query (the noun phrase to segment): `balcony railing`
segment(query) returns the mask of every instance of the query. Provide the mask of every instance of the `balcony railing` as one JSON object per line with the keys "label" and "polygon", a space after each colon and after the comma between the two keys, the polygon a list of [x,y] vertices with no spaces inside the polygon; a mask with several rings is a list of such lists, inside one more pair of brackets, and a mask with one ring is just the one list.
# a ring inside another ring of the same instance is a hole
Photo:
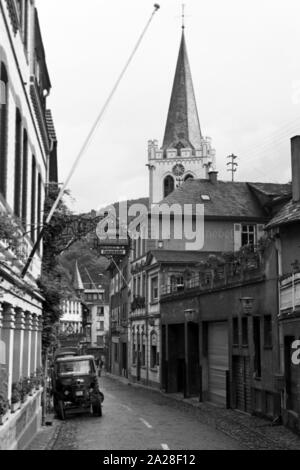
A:
{"label": "balcony railing", "polygon": [[203,269],[197,274],[187,279],[185,279],[183,283],[177,284],[171,284],[162,286],[161,292],[161,296],[177,295],[194,290],[207,291],[225,287],[237,283],[248,281],[264,274],[264,266],[259,256],[254,256],[250,259],[249,259],[243,263],[239,262],[232,262],[226,263],[222,266],[213,267],[209,269]]}
{"label": "balcony railing", "polygon": [[145,309],[146,305],[146,301],[145,297],[135,297],[132,303],[131,304],[131,311],[134,312],[137,310],[140,310]]}

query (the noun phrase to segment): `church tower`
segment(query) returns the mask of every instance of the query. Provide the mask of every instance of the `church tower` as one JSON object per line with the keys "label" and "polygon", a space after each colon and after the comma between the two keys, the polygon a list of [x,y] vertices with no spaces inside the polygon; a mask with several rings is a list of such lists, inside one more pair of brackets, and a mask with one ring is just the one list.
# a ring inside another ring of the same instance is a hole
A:
{"label": "church tower", "polygon": [[211,139],[203,136],[201,130],[190,67],[188,57],[183,26],[182,36],[172,92],[162,148],[159,148],[157,140],[148,142],[148,165],[150,177],[150,204],[157,204],[189,178],[208,179],[210,171],[215,171],[215,151],[211,146]]}

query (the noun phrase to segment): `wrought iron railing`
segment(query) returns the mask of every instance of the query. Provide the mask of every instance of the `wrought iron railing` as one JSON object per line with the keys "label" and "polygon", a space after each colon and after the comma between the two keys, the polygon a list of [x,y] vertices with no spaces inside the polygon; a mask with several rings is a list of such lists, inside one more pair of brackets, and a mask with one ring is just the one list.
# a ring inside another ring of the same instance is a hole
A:
{"label": "wrought iron railing", "polygon": [[234,283],[249,280],[255,276],[263,274],[263,264],[259,256],[256,256],[251,259],[248,259],[246,263],[236,262],[225,263],[223,266],[220,266],[204,269],[189,278],[184,280],[183,284],[171,284],[162,286],[161,292],[161,296],[175,295],[196,289],[202,291],[206,291],[215,289],[225,287]]}

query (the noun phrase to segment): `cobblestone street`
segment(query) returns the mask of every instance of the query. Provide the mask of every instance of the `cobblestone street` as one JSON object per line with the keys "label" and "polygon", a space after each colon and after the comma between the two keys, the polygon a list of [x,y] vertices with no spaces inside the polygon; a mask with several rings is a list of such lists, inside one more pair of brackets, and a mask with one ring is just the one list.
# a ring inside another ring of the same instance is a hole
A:
{"label": "cobblestone street", "polygon": [[130,386],[104,377],[102,381],[102,389],[105,395],[102,418],[96,418],[85,415],[70,415],[63,424],[53,450],[159,450],[168,449],[172,450],[237,449],[241,448],[235,440],[205,424],[201,423],[192,408],[187,410],[179,404],[155,392]]}
{"label": "cobblestone street", "polygon": [[279,449],[300,449],[300,438],[282,426],[272,427],[266,421],[229,410],[220,409],[210,405],[196,405],[196,400],[185,403],[175,397],[171,398],[145,388],[132,386],[107,376],[101,379],[105,399],[102,419],[78,414],[69,415],[66,421],[61,424],[61,427],[52,450],[200,450]]}

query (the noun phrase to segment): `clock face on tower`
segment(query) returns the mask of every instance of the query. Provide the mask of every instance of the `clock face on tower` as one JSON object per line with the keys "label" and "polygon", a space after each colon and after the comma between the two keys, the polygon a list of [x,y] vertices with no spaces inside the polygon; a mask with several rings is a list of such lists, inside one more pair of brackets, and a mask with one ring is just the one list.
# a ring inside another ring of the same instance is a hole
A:
{"label": "clock face on tower", "polygon": [[173,168],[173,174],[177,177],[182,177],[185,172],[185,167],[181,164],[176,164]]}

